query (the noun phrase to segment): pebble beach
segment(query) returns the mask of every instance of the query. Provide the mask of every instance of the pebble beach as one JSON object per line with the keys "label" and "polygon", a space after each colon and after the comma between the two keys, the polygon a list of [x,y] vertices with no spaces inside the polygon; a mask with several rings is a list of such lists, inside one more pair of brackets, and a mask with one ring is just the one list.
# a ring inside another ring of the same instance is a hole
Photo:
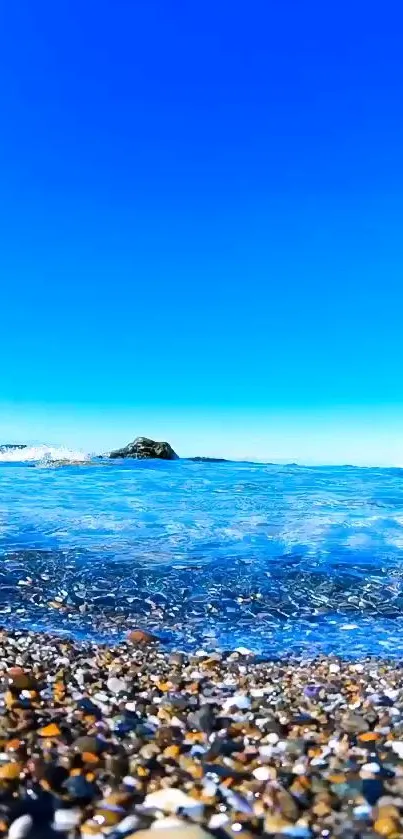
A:
{"label": "pebble beach", "polygon": [[344,837],[400,837],[403,833],[403,670],[400,664],[376,659],[345,661],[328,656],[310,660],[259,661],[246,649],[213,654],[200,649],[191,654],[164,649],[152,635],[141,629],[130,632],[125,641],[113,646],[26,631],[0,632],[1,717],[0,788],[0,837],[37,839],[93,837],[152,839],[205,839],[216,837],[288,836],[297,839]]}

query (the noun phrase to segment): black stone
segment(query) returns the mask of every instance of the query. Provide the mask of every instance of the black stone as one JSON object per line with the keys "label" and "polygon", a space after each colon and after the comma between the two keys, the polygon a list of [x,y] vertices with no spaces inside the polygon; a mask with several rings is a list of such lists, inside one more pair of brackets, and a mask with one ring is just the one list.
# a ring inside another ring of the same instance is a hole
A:
{"label": "black stone", "polygon": [[89,802],[96,796],[98,791],[96,786],[90,782],[82,775],[71,776],[64,784],[64,787],[67,791],[70,797],[74,800],[82,802]]}
{"label": "black stone", "polygon": [[232,462],[225,458],[203,457],[205,456],[195,456],[187,459],[193,462],[208,463],[221,463]]}
{"label": "black stone", "polygon": [[374,806],[382,795],[384,794],[384,786],[382,780],[375,778],[373,779],[367,779],[363,780],[362,785],[362,793],[369,805]]}
{"label": "black stone", "polygon": [[159,442],[143,437],[138,437],[131,443],[120,449],[110,452],[109,457],[114,459],[119,458],[150,459],[176,460],[178,457],[168,442]]}

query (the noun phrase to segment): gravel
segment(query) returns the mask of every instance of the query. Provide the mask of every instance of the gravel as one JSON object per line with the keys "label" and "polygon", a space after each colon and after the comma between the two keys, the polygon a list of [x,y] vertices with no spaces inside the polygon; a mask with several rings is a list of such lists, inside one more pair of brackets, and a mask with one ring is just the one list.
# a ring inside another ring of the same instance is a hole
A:
{"label": "gravel", "polygon": [[31,632],[0,632],[0,837],[39,839],[94,837],[153,839],[197,839],[262,836],[333,839],[382,836],[397,839],[403,835],[403,669],[401,663],[376,659],[350,662],[337,659],[256,661],[248,649],[224,654],[166,652],[148,632],[139,630],[114,647]]}

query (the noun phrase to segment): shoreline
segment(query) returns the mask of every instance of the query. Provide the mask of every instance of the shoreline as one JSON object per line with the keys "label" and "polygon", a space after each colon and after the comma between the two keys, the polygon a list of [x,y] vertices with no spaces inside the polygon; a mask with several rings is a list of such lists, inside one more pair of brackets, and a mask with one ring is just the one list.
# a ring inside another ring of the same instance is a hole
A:
{"label": "shoreline", "polygon": [[132,837],[164,837],[170,839],[180,831],[182,839],[202,839],[208,835],[225,837],[286,836],[298,838],[346,836],[399,837],[403,830],[403,664],[378,658],[347,661],[321,655],[317,660],[259,660],[240,652],[187,654],[163,649],[147,632],[133,631],[130,639],[112,646],[38,632],[0,630],[1,726],[2,750],[0,754],[1,807],[0,836],[21,837]]}

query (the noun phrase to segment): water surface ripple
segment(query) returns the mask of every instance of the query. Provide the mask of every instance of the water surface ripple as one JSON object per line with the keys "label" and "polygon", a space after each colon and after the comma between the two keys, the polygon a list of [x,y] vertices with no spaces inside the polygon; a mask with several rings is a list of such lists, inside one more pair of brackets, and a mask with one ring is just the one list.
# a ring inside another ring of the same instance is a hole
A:
{"label": "water surface ripple", "polygon": [[49,464],[0,463],[0,624],[7,626],[30,626],[104,638],[119,636],[131,625],[147,626],[176,647],[232,647],[239,644],[264,654],[332,652],[343,654],[401,654],[403,650],[403,469],[318,468],[224,463],[117,461],[56,468]]}

